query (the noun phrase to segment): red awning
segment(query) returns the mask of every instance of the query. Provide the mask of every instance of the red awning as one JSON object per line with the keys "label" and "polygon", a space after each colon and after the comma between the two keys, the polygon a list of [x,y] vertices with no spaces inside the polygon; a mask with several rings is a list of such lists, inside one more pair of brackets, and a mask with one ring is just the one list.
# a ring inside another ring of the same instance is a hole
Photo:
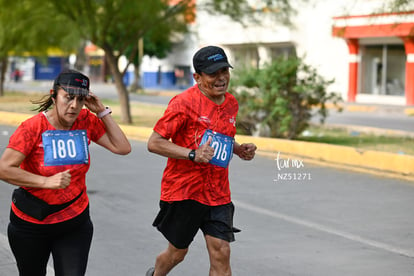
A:
{"label": "red awning", "polygon": [[334,21],[332,31],[333,36],[340,37],[347,39],[357,38],[378,37],[401,37],[414,36],[414,12],[407,12],[405,13],[373,14],[373,15],[343,16],[333,18]]}

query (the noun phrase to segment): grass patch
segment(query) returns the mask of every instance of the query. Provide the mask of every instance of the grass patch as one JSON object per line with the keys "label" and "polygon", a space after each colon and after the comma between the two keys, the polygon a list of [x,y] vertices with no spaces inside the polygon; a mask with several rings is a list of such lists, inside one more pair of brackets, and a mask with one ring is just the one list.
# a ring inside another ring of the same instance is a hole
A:
{"label": "grass patch", "polygon": [[25,93],[9,92],[5,92],[5,95],[2,97],[0,97],[0,110],[5,111],[22,113],[29,114],[34,114],[37,112],[31,110],[37,106],[31,103],[31,101],[41,99],[46,94],[34,93],[27,94]]}
{"label": "grass patch", "polygon": [[[155,105],[143,103],[131,102],[130,104],[132,120],[133,121],[132,125],[136,126],[149,127],[153,127],[157,121],[163,114],[165,110],[166,106],[159,105]],[[104,105],[110,106],[113,112],[112,116],[118,123],[122,122],[120,117],[121,111],[119,103],[110,102],[103,100]]]}

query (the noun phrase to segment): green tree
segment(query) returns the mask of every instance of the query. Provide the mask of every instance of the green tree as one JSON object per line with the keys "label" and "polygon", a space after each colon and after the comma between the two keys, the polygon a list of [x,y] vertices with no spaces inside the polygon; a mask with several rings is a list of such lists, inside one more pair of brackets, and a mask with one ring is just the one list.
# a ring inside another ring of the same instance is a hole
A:
{"label": "green tree", "polygon": [[[128,65],[132,63],[138,54],[138,42],[142,37],[145,41],[145,35],[149,34],[150,42],[156,42],[160,37],[160,33],[162,39],[166,38],[170,41],[176,40],[176,34],[181,34],[187,31],[187,18],[194,18],[194,5],[195,1],[191,0],[104,0],[100,1],[94,0],[74,0],[70,1],[48,0],[53,2],[57,13],[66,16],[77,28],[84,38],[90,41],[104,50],[108,64],[114,79],[121,106],[121,118],[124,123],[132,123],[129,105],[129,97],[127,89],[123,82],[123,76],[128,68],[124,68],[122,72],[118,67],[118,60],[123,54],[129,61]],[[197,2],[197,10],[204,10],[210,13],[221,14],[234,18],[241,22],[243,18],[257,18],[257,14],[267,7],[271,7],[277,17],[282,18],[288,17],[290,7],[287,0],[270,0],[264,1],[260,11],[248,5],[248,0],[206,0]]]}
{"label": "green tree", "polygon": [[[130,115],[129,96],[126,87],[123,82],[123,77],[128,67],[119,70],[118,63],[120,56],[126,55],[126,51],[132,48],[131,55],[127,56],[129,63],[133,61],[137,52],[139,39],[150,29],[163,24],[167,22],[173,26],[178,25],[176,14],[178,13],[173,7],[169,7],[164,1],[144,0],[137,1],[129,0],[106,0],[102,1],[90,0],[76,0],[68,1],[50,0],[54,5],[56,13],[66,17],[68,21],[75,26],[85,40],[88,40],[104,50],[108,66],[114,79],[121,106],[121,119],[123,123],[132,123],[131,113]],[[175,29],[171,28],[171,32]]]}
{"label": "green tree", "polygon": [[134,62],[138,54],[139,41],[144,41],[144,52],[149,53],[153,52],[160,57],[177,39],[177,34],[184,34],[187,30],[188,22],[195,18],[194,7],[197,2],[197,11],[207,11],[208,13],[229,16],[239,22],[246,20],[259,22],[261,13],[266,12],[274,15],[278,20],[286,21],[291,10],[288,0],[262,0],[260,6],[254,7],[248,4],[248,0],[128,0],[71,0],[67,1],[51,0],[18,0],[14,1],[0,0],[0,59],[4,59],[12,51],[18,53],[20,49],[28,51],[41,51],[53,45],[69,48],[80,45],[82,41],[90,41],[104,50],[108,66],[113,76],[121,107],[121,119],[123,123],[132,123],[130,111],[128,91],[123,82],[123,77],[128,67],[118,69],[118,61],[121,56],[126,56],[128,60],[128,65]]}
{"label": "green tree", "polygon": [[49,48],[57,48],[69,53],[76,49],[79,42],[79,34],[75,31],[67,32],[71,25],[65,24],[65,18],[56,14],[51,16],[50,10],[53,8],[49,3],[39,0],[18,0],[14,1],[0,0],[0,97],[4,92],[4,83],[8,65],[8,59],[11,54],[17,56],[25,54],[35,55],[41,57],[45,57]]}
{"label": "green tree", "polygon": [[292,57],[290,58],[279,58],[261,69],[252,69],[240,72],[235,71],[232,80],[231,90],[238,100],[240,108],[238,122],[241,130],[246,134],[250,135],[261,130],[260,135],[281,138],[294,139],[304,130],[309,126],[309,121],[315,113],[320,116],[322,123],[325,119],[328,111],[326,107],[326,103],[332,103],[336,105],[341,99],[338,95],[327,91],[330,84],[332,84],[334,80],[326,80],[317,73],[316,69],[306,64],[300,58]]}

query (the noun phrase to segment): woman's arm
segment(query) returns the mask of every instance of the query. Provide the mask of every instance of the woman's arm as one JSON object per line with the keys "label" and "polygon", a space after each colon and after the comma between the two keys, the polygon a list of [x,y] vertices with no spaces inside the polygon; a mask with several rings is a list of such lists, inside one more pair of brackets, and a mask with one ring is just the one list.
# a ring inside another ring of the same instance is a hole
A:
{"label": "woman's arm", "polygon": [[[115,122],[110,113],[101,118],[102,122],[105,124],[106,132],[96,143],[104,147],[114,153],[118,154],[125,155],[131,152],[131,146],[127,138],[117,123]],[[101,101],[96,95],[90,92],[86,99],[85,106],[92,112],[98,114],[106,109]]]}
{"label": "woman's arm", "polygon": [[71,175],[69,170],[61,172],[49,177],[38,175],[31,173],[20,168],[20,164],[22,163],[26,156],[20,152],[10,148],[6,148],[0,160],[0,179],[9,183],[17,186],[37,188],[54,189],[62,189],[67,187],[70,183]]}

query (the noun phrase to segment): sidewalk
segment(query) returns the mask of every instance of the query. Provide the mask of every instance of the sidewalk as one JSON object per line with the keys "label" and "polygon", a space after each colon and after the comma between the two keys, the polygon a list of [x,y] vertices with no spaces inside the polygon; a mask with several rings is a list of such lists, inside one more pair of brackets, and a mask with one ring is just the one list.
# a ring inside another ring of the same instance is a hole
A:
{"label": "sidewalk", "polygon": [[344,109],[345,110],[351,112],[358,112],[377,113],[398,114],[410,116],[414,115],[414,107],[412,106],[387,105],[379,104],[374,104],[352,103],[343,103],[342,105]]}

